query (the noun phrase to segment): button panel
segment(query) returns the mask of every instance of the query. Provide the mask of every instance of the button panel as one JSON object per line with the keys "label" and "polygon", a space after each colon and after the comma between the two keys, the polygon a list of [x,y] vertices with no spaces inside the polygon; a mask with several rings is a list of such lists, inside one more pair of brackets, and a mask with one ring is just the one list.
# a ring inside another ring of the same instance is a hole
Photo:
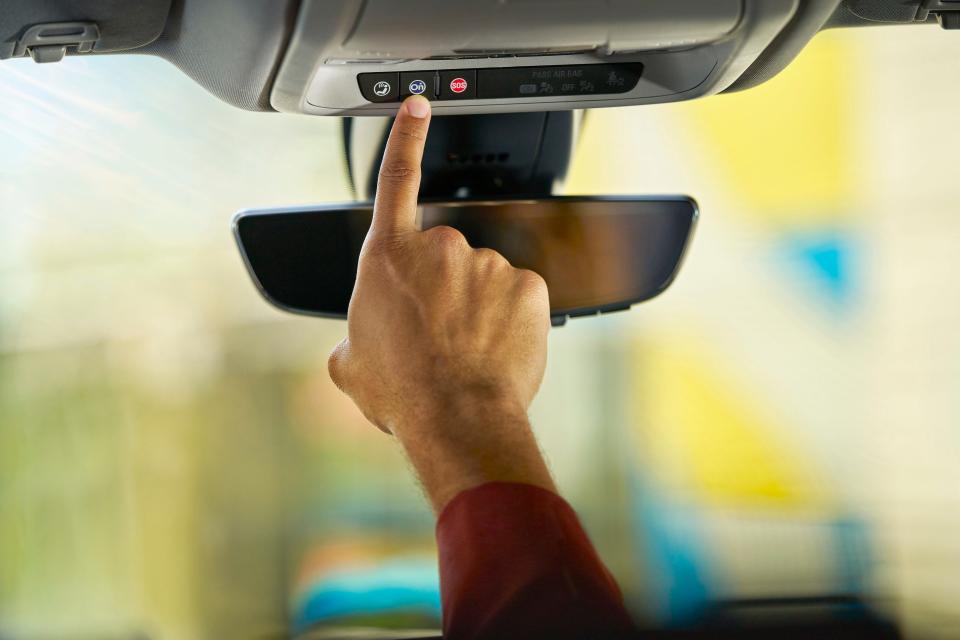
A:
{"label": "button panel", "polygon": [[583,96],[627,93],[636,87],[642,75],[643,67],[642,63],[603,63],[595,64],[464,69],[391,73],[360,73],[357,78],[361,93],[366,100],[377,103],[396,102],[415,93],[431,99],[448,100],[500,99],[513,98],[547,98],[555,96]]}

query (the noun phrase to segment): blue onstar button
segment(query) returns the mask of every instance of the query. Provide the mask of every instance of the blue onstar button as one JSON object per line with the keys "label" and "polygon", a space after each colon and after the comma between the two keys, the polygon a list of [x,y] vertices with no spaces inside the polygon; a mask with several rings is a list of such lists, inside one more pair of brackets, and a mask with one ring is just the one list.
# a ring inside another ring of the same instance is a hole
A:
{"label": "blue onstar button", "polygon": [[408,88],[410,93],[415,95],[419,95],[424,93],[426,89],[426,84],[423,80],[417,79],[410,82]]}

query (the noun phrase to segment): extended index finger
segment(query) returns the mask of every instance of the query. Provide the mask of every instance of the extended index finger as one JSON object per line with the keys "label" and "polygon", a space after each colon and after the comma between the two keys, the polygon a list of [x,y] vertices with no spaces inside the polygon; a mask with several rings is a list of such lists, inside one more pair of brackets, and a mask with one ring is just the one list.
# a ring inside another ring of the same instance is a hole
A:
{"label": "extended index finger", "polygon": [[385,150],[378,178],[378,183],[370,235],[392,235],[415,230],[417,199],[420,183],[420,167],[430,119],[430,102],[421,96],[412,96],[404,101],[395,119]]}

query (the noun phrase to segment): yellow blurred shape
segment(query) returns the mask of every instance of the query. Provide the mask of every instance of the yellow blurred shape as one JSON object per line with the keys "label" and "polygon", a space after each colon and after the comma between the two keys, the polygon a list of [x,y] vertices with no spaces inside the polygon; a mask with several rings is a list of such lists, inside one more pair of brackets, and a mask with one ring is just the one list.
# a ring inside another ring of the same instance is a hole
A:
{"label": "yellow blurred shape", "polygon": [[666,486],[678,486],[691,492],[691,497],[707,506],[769,506],[780,508],[809,510],[824,507],[827,501],[802,453],[779,439],[782,431],[761,407],[758,398],[731,385],[725,373],[711,369],[691,348],[671,342],[652,346],[644,345],[635,359],[635,378],[643,387],[637,395],[644,457],[657,477],[666,480]]}
{"label": "yellow blurred shape", "polygon": [[716,96],[679,105],[676,114],[688,120],[683,129],[696,135],[687,138],[715,169],[727,188],[746,205],[741,211],[762,221],[798,225],[820,224],[844,217],[851,211],[854,197],[852,143],[853,120],[850,116],[856,87],[851,85],[852,47],[847,39],[832,33],[819,35],[779,76],[759,86],[742,92]]}

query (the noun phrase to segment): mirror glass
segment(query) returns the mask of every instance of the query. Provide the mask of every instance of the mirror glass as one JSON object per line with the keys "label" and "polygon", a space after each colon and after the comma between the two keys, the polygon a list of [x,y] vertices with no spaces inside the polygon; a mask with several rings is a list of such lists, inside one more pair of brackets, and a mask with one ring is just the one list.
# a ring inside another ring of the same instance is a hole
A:
{"label": "mirror glass", "polygon": [[[654,297],[667,288],[675,277],[697,217],[696,203],[688,197],[639,198],[557,197],[533,200],[422,202],[417,213],[422,229],[446,224],[462,232],[472,247],[488,247],[501,253],[515,266],[539,272],[548,284],[552,314],[555,318],[618,310]],[[234,230],[243,258],[259,290],[272,304],[292,312],[345,318],[355,279],[359,252],[373,216],[371,203],[342,206],[241,211],[235,218]]]}

